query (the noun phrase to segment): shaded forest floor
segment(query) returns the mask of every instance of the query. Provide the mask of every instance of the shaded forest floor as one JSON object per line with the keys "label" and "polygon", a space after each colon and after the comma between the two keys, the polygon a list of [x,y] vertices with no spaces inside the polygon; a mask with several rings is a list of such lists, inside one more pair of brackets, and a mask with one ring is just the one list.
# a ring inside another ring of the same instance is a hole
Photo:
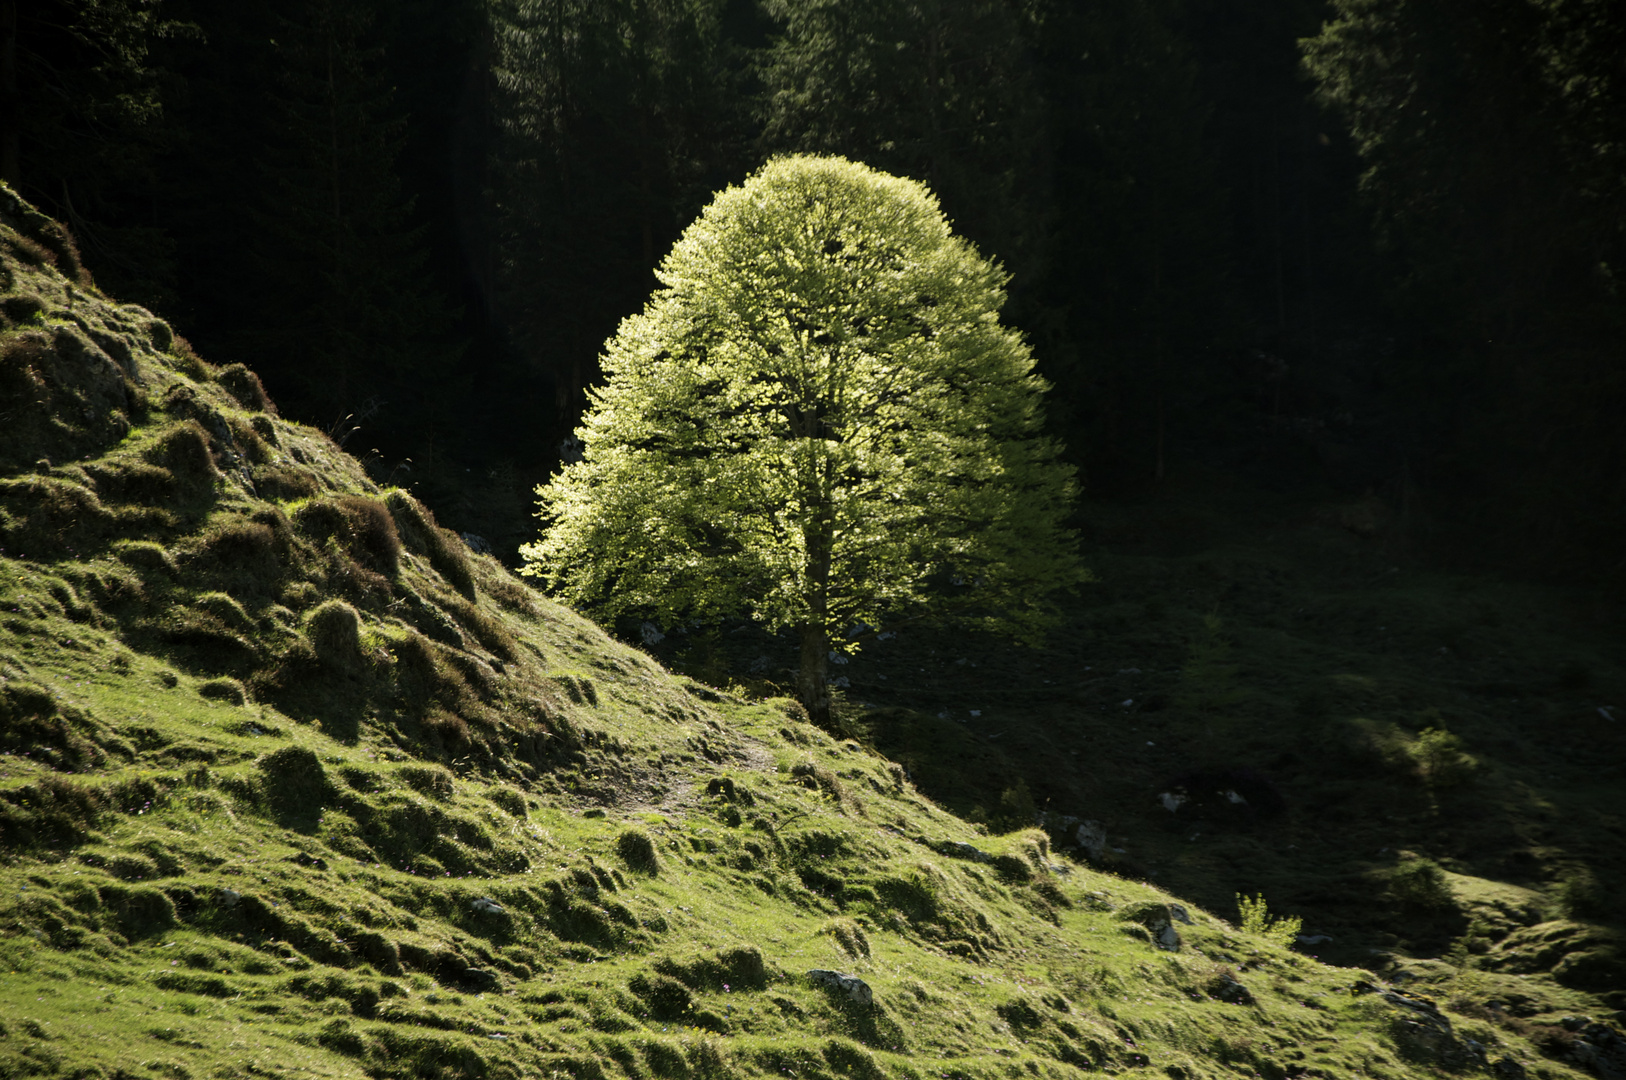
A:
{"label": "shaded forest floor", "polygon": [[[1619,916],[1605,900],[1626,884],[1626,681],[1620,612],[1587,592],[1437,571],[1405,556],[1402,529],[1382,503],[1261,494],[1200,474],[1136,504],[1091,504],[1083,517],[1088,562],[1099,579],[1066,605],[1066,620],[1040,650],[962,634],[904,630],[832,670],[847,678],[843,716],[935,798],[995,831],[1022,826],[1040,811],[1059,847],[1078,842],[1078,823],[1099,822],[1107,845],[1093,860],[1127,876],[1145,878],[1218,912],[1234,911],[1236,893],[1263,893],[1273,912],[1303,917],[1306,950],[1330,962],[1425,979],[1516,1014],[1526,993],[1500,976],[1537,973],[1626,1009],[1626,969],[1618,948]],[[758,686],[790,683],[791,643],[728,630],[671,635],[652,650],[703,679]]]}

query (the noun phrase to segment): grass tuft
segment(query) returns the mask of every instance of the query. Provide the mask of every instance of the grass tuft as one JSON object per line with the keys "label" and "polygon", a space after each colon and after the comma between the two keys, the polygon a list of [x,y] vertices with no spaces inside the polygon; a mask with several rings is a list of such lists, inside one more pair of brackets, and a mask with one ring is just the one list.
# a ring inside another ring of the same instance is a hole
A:
{"label": "grass tuft", "polygon": [[402,540],[413,551],[427,556],[433,569],[438,573],[459,593],[471,601],[476,597],[475,584],[466,545],[456,534],[439,526],[431,512],[415,499],[404,492],[397,490],[388,495],[386,503],[397,524]]}
{"label": "grass tuft", "polygon": [[647,833],[637,829],[626,829],[617,838],[615,848],[617,854],[628,867],[637,872],[650,875],[658,875],[660,871],[660,862],[654,842]]}
{"label": "grass tuft", "polygon": [[276,411],[258,375],[239,362],[221,368],[214,378],[243,408],[255,412],[267,412],[274,415]]}
{"label": "grass tuft", "polygon": [[346,554],[371,570],[392,577],[398,574],[402,547],[393,517],[382,503],[364,496],[342,495],[331,498],[313,499],[302,503],[292,517],[301,532],[318,545],[331,541]]}
{"label": "grass tuft", "polygon": [[355,608],[345,601],[335,599],[325,601],[312,610],[304,619],[304,628],[317,657],[324,665],[348,675],[357,675],[364,669],[365,663],[361,638],[361,619]]}
{"label": "grass tuft", "polygon": [[239,706],[247,704],[247,694],[241,682],[228,676],[206,680],[198,685],[198,693],[205,698]]}

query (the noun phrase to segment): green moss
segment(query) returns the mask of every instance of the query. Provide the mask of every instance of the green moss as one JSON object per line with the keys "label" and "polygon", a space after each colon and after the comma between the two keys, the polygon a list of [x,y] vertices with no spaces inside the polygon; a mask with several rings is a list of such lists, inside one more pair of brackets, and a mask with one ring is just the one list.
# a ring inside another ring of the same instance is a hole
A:
{"label": "green moss", "polygon": [[[68,424],[90,397],[62,397],[38,365],[99,364],[78,338],[30,325],[23,363],[0,368],[0,393],[44,393],[45,423],[0,432],[0,719],[0,1075],[117,1076],[143,1061],[154,1075],[210,1077],[222,1069],[330,1076],[723,1076],[1047,1078],[1137,1068],[1193,1080],[1243,1075],[1437,1075],[1449,1057],[1405,1059],[1392,1012],[1352,975],[1229,928],[1188,900],[1178,952],[1156,951],[1117,914],[1170,909],[1171,895],[1050,851],[1036,829],[991,837],[928,800],[915,785],[939,768],[1013,826],[1047,797],[1039,774],[990,768],[982,729],[898,708],[873,722],[918,739],[907,775],[867,749],[811,730],[788,699],[753,702],[682,680],[467,550],[407,494],[375,498],[361,469],[313,431],[261,412],[240,371],[212,371],[151,317],[89,297],[75,311],[122,344],[159,408],[143,418],[120,374],[99,384],[130,430]],[[1415,917],[1464,942],[1461,963],[1419,969],[1455,1030],[1569,1080],[1568,1066],[1540,1056],[1555,1016],[1593,1014],[1621,956],[1613,930],[1577,921],[1540,922],[1544,894],[1439,869],[1452,905]],[[1216,744],[1244,748],[1267,706],[1334,746],[1359,715],[1385,736],[1365,774],[1443,829],[1483,810],[1449,801],[1482,797],[1491,784],[1421,784],[1409,747],[1419,726],[1453,731],[1482,759],[1496,742],[1452,712],[1423,719],[1424,701],[1383,705],[1383,679],[1333,666],[1317,667],[1318,709],[1294,711],[1310,683],[1250,689],[1247,622],[1228,616],[1222,643],[1170,601],[1155,625],[1189,637],[1159,667],[1187,671]],[[1174,831],[1160,876],[1212,859],[1230,881],[1287,838],[1263,818],[1215,842]],[[1379,861],[1339,887],[1400,910],[1408,892]],[[12,261],[13,297],[39,297],[47,319],[63,285],[53,270]],[[868,1006],[809,984],[812,968],[848,971],[873,988]],[[1474,1002],[1531,998],[1530,1028],[1489,1020]],[[1083,741],[1105,791],[1121,758]],[[1069,687],[1057,730],[1086,711]],[[1114,794],[1115,833],[1140,805]],[[939,854],[975,845],[987,861]]]}

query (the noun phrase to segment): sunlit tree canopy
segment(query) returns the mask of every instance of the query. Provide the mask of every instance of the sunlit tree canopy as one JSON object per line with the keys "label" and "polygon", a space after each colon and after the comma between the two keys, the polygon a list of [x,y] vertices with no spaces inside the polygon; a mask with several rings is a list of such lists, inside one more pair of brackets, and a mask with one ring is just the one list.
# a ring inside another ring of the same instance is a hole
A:
{"label": "sunlit tree canopy", "polygon": [[644,613],[663,619],[747,614],[770,630],[796,629],[802,642],[801,697],[817,719],[828,715],[824,660],[859,626],[924,615],[955,615],[1023,632],[1042,626],[1050,593],[1083,577],[1063,520],[1073,494],[1072,471],[1041,431],[1043,384],[1019,333],[999,321],[1005,275],[953,232],[926,187],[846,160],[806,156],[776,159],[744,183],[719,194],[660,265],[661,290],[608,341],[603,361],[608,383],[596,391],[580,432],[587,454],[539,490],[545,533],[523,550],[530,572],[603,617]]}

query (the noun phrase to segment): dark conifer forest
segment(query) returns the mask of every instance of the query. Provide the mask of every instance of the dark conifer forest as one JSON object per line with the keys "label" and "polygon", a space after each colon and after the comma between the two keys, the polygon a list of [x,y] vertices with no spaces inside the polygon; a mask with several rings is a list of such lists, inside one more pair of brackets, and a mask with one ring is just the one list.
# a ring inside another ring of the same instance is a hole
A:
{"label": "dark conifer forest", "polygon": [[1372,496],[1407,518],[1409,551],[1436,562],[1619,587],[1626,581],[1626,303],[1618,277],[1626,258],[1626,11],[1612,0],[1101,0],[277,0],[5,0],[0,6],[0,172],[19,193],[70,227],[100,287],[170,318],[201,354],[258,370],[285,415],[323,427],[381,479],[410,486],[456,528],[485,536],[505,559],[534,534],[531,489],[555,469],[596,379],[601,345],[652,291],[655,265],[712,194],[784,151],[835,153],[928,183],[957,228],[1011,273],[1009,320],[1026,334],[1050,383],[1050,421],[1080,469],[1088,499],[1132,500],[1202,466],[1254,486]]}

